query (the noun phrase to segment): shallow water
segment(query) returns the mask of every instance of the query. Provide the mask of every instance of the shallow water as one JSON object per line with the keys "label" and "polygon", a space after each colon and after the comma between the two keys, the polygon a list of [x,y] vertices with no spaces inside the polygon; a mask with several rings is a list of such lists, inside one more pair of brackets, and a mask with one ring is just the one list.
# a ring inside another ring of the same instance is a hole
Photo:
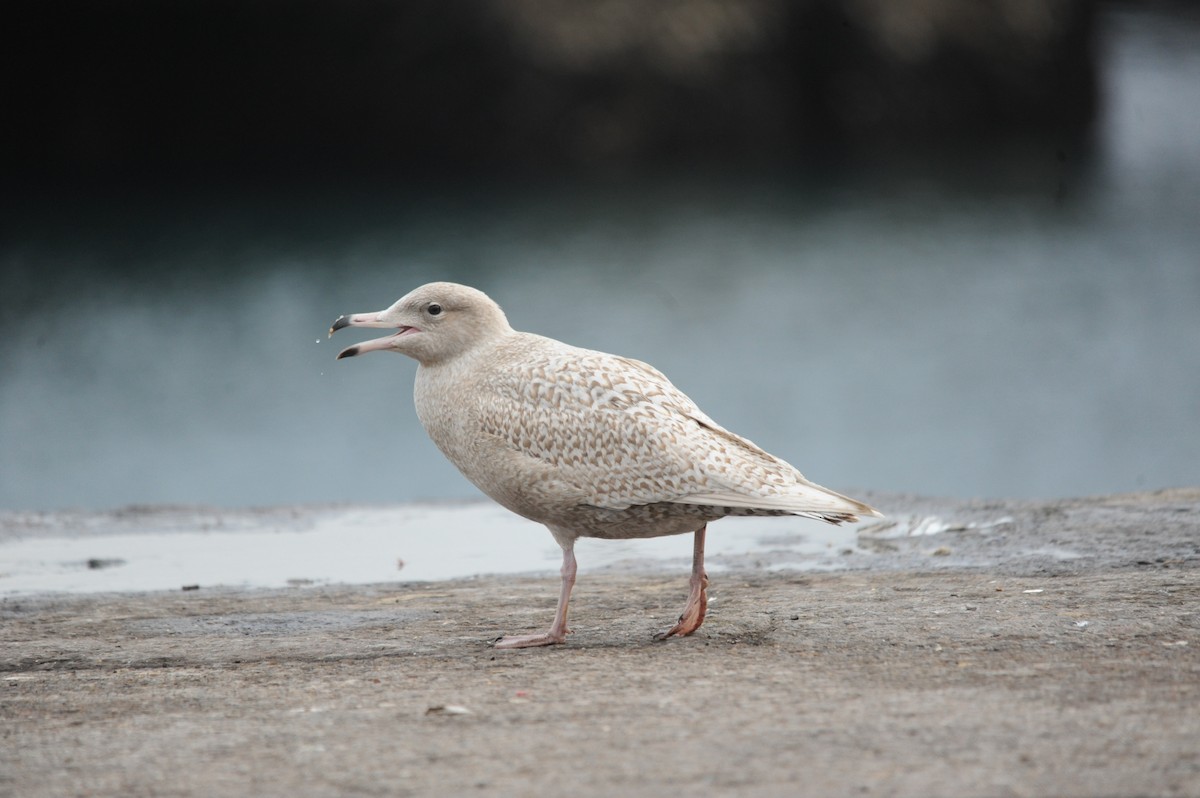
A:
{"label": "shallow water", "polygon": [[253,199],[65,208],[61,219],[31,223],[4,242],[6,340],[0,362],[0,509],[47,509],[175,502],[236,506],[320,502],[385,503],[478,496],[424,437],[411,408],[412,363],[386,354],[334,363],[355,330],[325,340],[328,324],[341,313],[380,309],[417,284],[433,279],[471,281],[493,294],[520,328],[647,360],[664,371],[711,415],[830,486],[953,496],[1049,497],[1200,483],[1200,224],[1200,38],[1194,29],[1120,15],[1111,28],[1095,166],[1081,177],[1008,192],[951,190],[915,179],[830,185],[747,176],[599,186],[449,188],[431,195]]}
{"label": "shallow water", "polygon": [[[419,505],[403,507],[306,511],[298,517],[227,516],[166,510],[111,517],[87,515],[34,518],[23,536],[0,541],[0,595],[180,590],[186,586],[274,588],[334,583],[357,584],[441,580],[483,574],[545,573],[558,570],[562,553],[545,528],[481,501],[460,506]],[[723,520],[707,537],[707,565],[715,574],[731,563],[757,562],[762,569],[828,570],[845,567],[845,558],[856,549],[854,526],[835,527],[797,519],[751,518]],[[684,581],[690,569],[691,535],[633,541],[580,540],[575,548],[581,575],[610,568],[677,571]]]}

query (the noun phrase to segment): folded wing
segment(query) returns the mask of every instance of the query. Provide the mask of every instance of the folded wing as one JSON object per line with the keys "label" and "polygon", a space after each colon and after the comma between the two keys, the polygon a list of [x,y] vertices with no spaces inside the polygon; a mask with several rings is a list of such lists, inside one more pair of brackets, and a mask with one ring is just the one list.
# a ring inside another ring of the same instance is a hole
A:
{"label": "folded wing", "polygon": [[615,509],[662,502],[718,506],[788,513],[839,523],[878,513],[867,505],[809,482],[795,467],[715,423],[656,369],[639,361],[574,348],[561,353],[553,353],[527,373],[516,375],[497,388],[484,430],[504,437],[506,444],[555,468],[560,477],[575,484],[593,506]]}

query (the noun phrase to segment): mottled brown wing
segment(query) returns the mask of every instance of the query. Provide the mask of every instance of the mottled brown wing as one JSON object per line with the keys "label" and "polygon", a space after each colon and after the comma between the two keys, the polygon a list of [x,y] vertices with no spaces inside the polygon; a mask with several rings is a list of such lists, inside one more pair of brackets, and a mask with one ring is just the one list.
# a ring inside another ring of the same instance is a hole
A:
{"label": "mottled brown wing", "polygon": [[694,423],[684,414],[694,405],[662,376],[646,365],[589,350],[569,350],[551,353],[506,374],[490,388],[491,399],[484,415],[484,432],[502,438],[508,446],[557,469],[560,477],[578,487],[594,506],[612,509],[672,500],[704,488],[699,471],[682,442]]}

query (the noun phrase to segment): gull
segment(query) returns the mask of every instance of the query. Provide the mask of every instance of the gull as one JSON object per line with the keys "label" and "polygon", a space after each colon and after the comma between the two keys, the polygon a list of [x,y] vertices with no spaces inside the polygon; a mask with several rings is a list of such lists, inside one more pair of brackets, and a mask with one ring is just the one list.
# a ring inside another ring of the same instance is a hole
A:
{"label": "gull", "polygon": [[415,289],[383,311],[343,315],[332,324],[330,334],[347,327],[388,328],[395,333],[347,347],[336,356],[338,360],[377,351],[399,352],[418,361],[414,391],[415,412],[431,440],[471,483],[508,510],[546,526],[562,550],[561,588],[554,620],[545,633],[501,637],[493,643],[497,649],[555,645],[566,641],[568,606],[577,568],[573,545],[578,538],[627,539],[694,533],[689,598],[677,622],[657,638],[690,635],[702,625],[708,604],[704,552],[707,523],[728,516],[798,516],[839,524],[881,514],[870,506],[810,482],[793,466],[716,423],[658,370],[638,360],[572,346],[554,339],[513,329],[499,305],[479,290],[453,282],[433,282]]}

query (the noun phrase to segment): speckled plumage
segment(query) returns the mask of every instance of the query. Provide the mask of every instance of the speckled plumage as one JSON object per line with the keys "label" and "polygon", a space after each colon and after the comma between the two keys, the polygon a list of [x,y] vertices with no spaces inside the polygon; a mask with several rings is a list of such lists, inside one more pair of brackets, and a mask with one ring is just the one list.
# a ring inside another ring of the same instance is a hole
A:
{"label": "speckled plumage", "polygon": [[403,352],[420,361],[414,392],[417,413],[426,431],[445,456],[483,492],[513,512],[546,525],[567,553],[577,537],[638,538],[702,531],[705,523],[730,515],[798,515],[839,523],[878,513],[867,505],[811,483],[794,467],[715,423],[656,369],[640,361],[571,346],[546,337],[512,330],[499,306],[478,290],[450,283],[433,283],[420,287],[381,313],[341,317],[330,331],[347,326],[397,327],[400,333],[343,350],[339,358],[382,348]]}

